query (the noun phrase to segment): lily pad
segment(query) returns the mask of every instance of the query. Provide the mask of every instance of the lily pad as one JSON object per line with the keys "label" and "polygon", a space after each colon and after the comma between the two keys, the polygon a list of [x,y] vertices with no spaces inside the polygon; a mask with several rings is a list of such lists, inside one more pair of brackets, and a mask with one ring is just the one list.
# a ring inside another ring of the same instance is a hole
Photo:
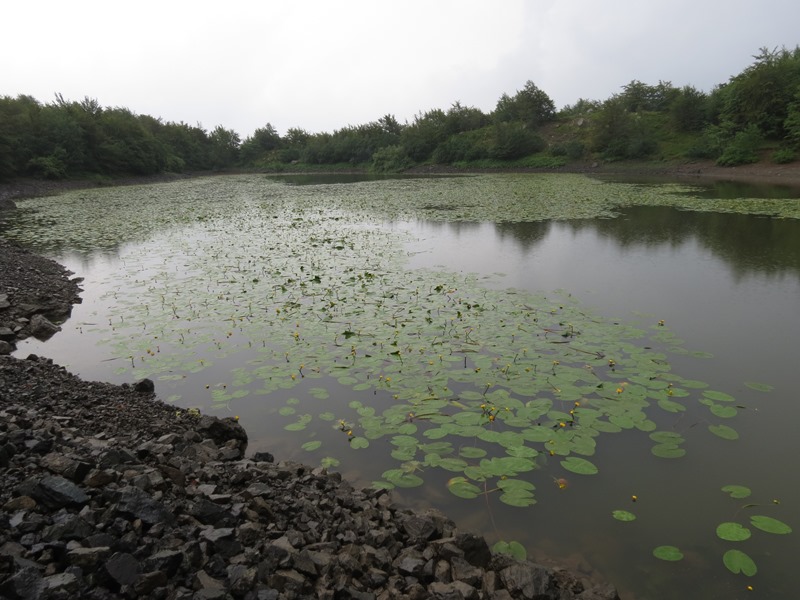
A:
{"label": "lily pad", "polygon": [[448,490],[453,494],[461,498],[470,499],[475,498],[483,492],[482,490],[470,482],[464,477],[459,477],[450,478],[447,484]]}
{"label": "lily pad", "polygon": [[746,386],[751,389],[762,392],[769,392],[773,390],[774,386],[764,383],[756,382],[750,381],[752,382],[745,382]]}
{"label": "lily pad", "polygon": [[577,457],[568,457],[560,462],[561,466],[567,470],[574,473],[584,475],[592,475],[598,473],[598,468],[591,462],[585,459]]}
{"label": "lily pad", "polygon": [[765,532],[776,534],[787,534],[792,532],[792,528],[786,524],[779,520],[771,517],[759,515],[755,515],[751,517],[751,525]]}
{"label": "lily pad", "polygon": [[322,442],[318,440],[313,440],[302,444],[301,448],[306,451],[313,451],[322,446]]}
{"label": "lily pad", "polygon": [[738,432],[732,428],[726,425],[717,424],[708,426],[708,430],[715,435],[723,439],[730,440],[735,440],[739,438]]}
{"label": "lily pad", "polygon": [[732,573],[737,574],[741,573],[747,576],[754,576],[757,572],[757,567],[753,560],[746,554],[739,550],[732,549],[727,551],[723,556],[723,563]]}
{"label": "lily pad", "polygon": [[668,545],[657,546],[652,552],[655,557],[665,561],[680,561],[684,556],[682,552],[677,547]]}
{"label": "lily pad", "polygon": [[735,522],[726,522],[719,525],[716,530],[717,536],[722,539],[728,541],[743,541],[750,538],[751,534],[750,530]]}
{"label": "lily pad", "polygon": [[656,456],[663,458],[680,458],[686,454],[686,450],[680,447],[676,444],[666,443],[658,444],[651,448],[651,452]]}
{"label": "lily pad", "polygon": [[492,550],[497,553],[509,555],[519,561],[524,561],[527,557],[527,553],[524,547],[519,542],[513,541],[510,542],[500,541],[492,546]]}
{"label": "lily pad", "polygon": [[733,498],[740,499],[748,497],[751,495],[751,489],[744,486],[738,485],[726,485],[721,488],[722,491],[727,493]]}
{"label": "lily pad", "polygon": [[632,521],[636,519],[636,515],[628,511],[624,510],[614,510],[612,513],[613,518],[620,521],[627,522]]}

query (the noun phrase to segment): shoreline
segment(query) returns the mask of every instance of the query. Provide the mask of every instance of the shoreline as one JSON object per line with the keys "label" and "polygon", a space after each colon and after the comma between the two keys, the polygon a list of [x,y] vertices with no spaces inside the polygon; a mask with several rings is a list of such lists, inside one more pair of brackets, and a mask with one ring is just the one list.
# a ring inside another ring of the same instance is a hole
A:
{"label": "shoreline", "polygon": [[[247,434],[236,419],[211,417],[159,401],[149,380],[120,385],[82,380],[50,360],[31,355],[24,359],[0,355],[0,598],[71,599],[151,598],[155,600],[289,600],[308,597],[377,600],[438,598],[480,600],[620,600],[613,585],[587,581],[574,573],[492,552],[483,536],[459,531],[455,523],[434,509],[419,513],[395,504],[386,490],[356,489],[338,473],[291,462],[278,462],[266,451],[247,456]],[[53,298],[55,313],[66,319],[75,297],[58,291],[78,284],[61,265],[0,241],[0,321],[13,324],[4,335],[12,342],[29,334],[23,328],[38,312],[18,312],[29,297]],[[41,276],[29,282],[31,269]]]}

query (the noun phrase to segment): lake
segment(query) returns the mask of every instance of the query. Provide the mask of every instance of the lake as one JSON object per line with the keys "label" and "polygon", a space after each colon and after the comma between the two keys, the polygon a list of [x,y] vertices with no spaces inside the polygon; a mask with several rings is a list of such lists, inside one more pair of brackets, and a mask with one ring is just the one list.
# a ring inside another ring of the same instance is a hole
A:
{"label": "lake", "polygon": [[580,175],[529,174],[387,179],[229,176],[152,185],[75,191],[57,197],[25,200],[0,225],[3,235],[52,257],[85,279],[83,301],[54,339],[21,343],[16,355],[44,354],[87,379],[123,382],[150,376],[164,401],[222,416],[238,416],[250,436],[250,450],[335,469],[359,485],[391,487],[399,501],[415,508],[435,507],[508,550],[525,549],[529,558],[615,583],[623,598],[794,598],[791,574],[797,549],[797,507],[800,500],[797,374],[800,334],[800,202],[793,190],[675,183],[599,180]]}

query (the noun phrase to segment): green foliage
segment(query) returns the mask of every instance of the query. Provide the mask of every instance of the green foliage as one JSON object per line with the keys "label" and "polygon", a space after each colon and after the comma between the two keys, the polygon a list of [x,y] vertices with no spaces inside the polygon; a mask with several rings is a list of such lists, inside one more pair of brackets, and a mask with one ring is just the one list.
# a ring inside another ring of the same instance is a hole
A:
{"label": "green foliage", "polygon": [[594,118],[592,136],[592,149],[602,154],[606,159],[613,160],[641,158],[652,154],[657,148],[657,142],[647,122],[641,115],[630,112],[624,97],[616,96],[605,103],[600,111]]}
{"label": "green foliage", "polygon": [[386,173],[401,172],[411,167],[413,163],[407,155],[402,147],[398,145],[393,145],[379,149],[373,154],[371,167],[373,171],[380,173]]}
{"label": "green foliage", "polygon": [[685,86],[676,94],[669,107],[669,111],[671,123],[675,130],[682,132],[696,132],[702,130],[707,120],[708,108],[707,95],[691,86]]}
{"label": "green foliage", "polygon": [[680,92],[668,82],[659,81],[658,85],[652,86],[643,83],[637,80],[633,80],[628,84],[623,87],[623,92],[620,96],[626,109],[630,112],[648,112],[650,111],[659,112],[667,110],[674,99]]}
{"label": "green foliage", "polygon": [[63,159],[66,154],[63,149],[59,149],[55,154],[46,157],[41,156],[31,159],[28,163],[28,171],[35,177],[43,179],[49,179],[56,180],[65,178],[67,174],[67,169]]}
{"label": "green foliage", "polygon": [[721,166],[733,166],[757,162],[759,159],[759,151],[762,141],[762,135],[756,125],[749,125],[745,130],[737,132],[731,142],[727,144],[717,162]]}
{"label": "green foliage", "polygon": [[555,115],[555,105],[548,95],[529,80],[522,89],[517,91],[513,97],[503,94],[497,104],[493,116],[495,120],[502,123],[507,122],[518,122],[531,127],[536,127],[553,119]]}
{"label": "green foliage", "polygon": [[497,553],[511,556],[517,560],[522,561],[526,560],[527,556],[527,553],[524,547],[520,543],[515,541],[507,542],[501,540],[492,546],[492,550]]}
{"label": "green foliage", "polygon": [[542,150],[547,146],[544,140],[521,122],[502,122],[495,125],[488,152],[489,157],[504,160],[511,160],[532,154]]}
{"label": "green foliage", "polygon": [[721,118],[733,123],[737,131],[742,131],[753,125],[766,137],[780,139],[786,136],[785,122],[789,115],[789,106],[794,101],[800,87],[800,46],[791,51],[785,48],[779,49],[761,48],[755,57],[755,62],[721,88],[722,105]]}
{"label": "green foliage", "polygon": [[793,149],[787,148],[781,148],[772,153],[772,161],[777,164],[787,164],[793,162],[797,159],[797,154]]}
{"label": "green foliage", "polygon": [[567,142],[553,145],[550,149],[550,153],[554,156],[564,156],[571,160],[580,160],[584,155],[586,151],[585,145],[581,141],[575,140],[571,140]]}
{"label": "green foliage", "polygon": [[443,111],[437,109],[415,115],[415,121],[404,128],[400,136],[400,143],[409,157],[416,162],[421,162],[430,158],[435,148],[445,140],[447,136],[446,126],[447,122],[447,117]]}
{"label": "green foliage", "polygon": [[555,105],[547,94],[530,81],[512,95],[502,93],[491,115],[456,101],[448,110],[434,109],[417,114],[412,123],[400,124],[392,114],[372,122],[314,134],[299,128],[290,128],[282,138],[269,122],[242,141],[238,133],[221,125],[209,132],[198,126],[168,122],[122,108],[106,108],[93,98],[70,102],[57,93],[54,101],[45,105],[30,96],[0,97],[0,181],[27,176],[54,179],[97,176],[109,179],[124,175],[148,175],[164,172],[222,170],[237,167],[268,169],[276,171],[323,168],[348,168],[371,163],[374,171],[398,171],[423,162],[477,167],[481,161],[491,161],[491,168],[561,165],[596,153],[608,160],[644,159],[660,152],[663,158],[711,158],[726,166],[757,161],[762,140],[777,142],[772,161],[782,164],[794,161],[800,145],[800,48],[760,49],[753,64],[708,94],[689,86],[678,88],[663,80],[652,86],[634,79],[605,102],[581,99],[557,112],[566,121],[581,119],[581,127],[564,128],[551,138],[550,163],[539,157],[537,165],[515,164],[545,149],[541,128],[556,119]]}

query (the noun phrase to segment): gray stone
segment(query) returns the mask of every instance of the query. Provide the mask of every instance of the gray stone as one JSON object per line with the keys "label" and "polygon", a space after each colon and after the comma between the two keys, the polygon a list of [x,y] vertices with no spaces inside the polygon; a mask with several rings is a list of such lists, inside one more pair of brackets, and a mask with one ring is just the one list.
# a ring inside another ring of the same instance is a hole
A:
{"label": "gray stone", "polygon": [[85,505],[89,500],[89,496],[80,488],[72,482],[60,476],[46,476],[41,479],[32,491],[32,496],[39,502],[51,508],[78,507]]}
{"label": "gray stone", "polygon": [[104,566],[105,570],[112,579],[121,585],[133,585],[136,581],[140,573],[141,568],[138,560],[132,555],[128,553],[118,552],[109,557]]}
{"label": "gray stone", "polygon": [[3,340],[0,340],[0,355],[10,355],[14,350],[14,346],[7,341]]}
{"label": "gray stone", "polygon": [[148,571],[162,571],[170,578],[177,572],[183,561],[183,553],[175,550],[162,550],[145,559],[144,564],[144,568]]}
{"label": "gray stone", "polygon": [[551,573],[545,568],[529,562],[516,563],[502,570],[499,574],[500,580],[513,597],[518,597],[528,600],[533,600],[542,597],[546,597],[551,590]]}
{"label": "gray stone", "polygon": [[20,569],[11,577],[0,585],[0,595],[5,595],[11,598],[16,598],[36,600],[41,597],[44,586],[40,572],[37,568],[27,566]]}
{"label": "gray stone", "polygon": [[146,378],[133,383],[133,389],[139,393],[148,394],[154,393],[155,389],[154,381]]}
{"label": "gray stone", "polygon": [[402,525],[403,529],[409,537],[411,542],[415,543],[419,541],[428,541],[437,533],[436,525],[432,519],[425,515],[413,515],[403,520]]}
{"label": "gray stone", "polygon": [[248,592],[255,586],[258,571],[254,568],[249,568],[243,565],[230,565],[227,569],[228,580],[231,592],[238,597],[244,596]]}
{"label": "gray stone", "polygon": [[69,551],[67,554],[67,559],[70,564],[85,570],[93,570],[103,560],[110,555],[110,547],[88,547],[90,548],[79,547]]}
{"label": "gray stone", "polygon": [[140,574],[133,585],[133,588],[137,595],[141,596],[149,594],[157,588],[165,585],[169,582],[167,576],[164,572],[158,571],[151,572]]}
{"label": "gray stone", "polygon": [[32,336],[39,340],[45,341],[61,330],[61,327],[58,326],[49,321],[44,315],[36,313],[32,316],[30,320],[29,326]]}
{"label": "gray stone", "polygon": [[158,523],[171,523],[175,520],[173,514],[160,502],[154,499],[144,491],[134,486],[126,486],[118,491],[117,509],[120,513],[130,515],[141,520],[146,523],[152,525]]}
{"label": "gray stone", "polygon": [[482,536],[478,536],[470,533],[462,533],[455,536],[454,545],[460,549],[464,554],[464,558],[471,564],[478,567],[485,568],[489,565],[492,557],[491,552],[486,541]]}
{"label": "gray stone", "polygon": [[80,582],[77,576],[73,573],[63,572],[43,578],[42,583],[47,594],[51,594],[55,592],[62,591],[72,593],[77,592],[80,586]]}

